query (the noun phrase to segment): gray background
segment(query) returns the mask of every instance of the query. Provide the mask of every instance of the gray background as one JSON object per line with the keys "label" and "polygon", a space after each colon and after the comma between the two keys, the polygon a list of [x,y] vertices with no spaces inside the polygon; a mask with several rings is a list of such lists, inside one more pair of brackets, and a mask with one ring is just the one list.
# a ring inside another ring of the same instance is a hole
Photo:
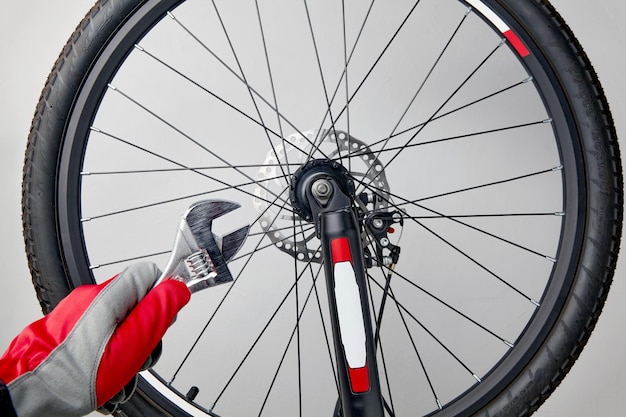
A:
{"label": "gray background", "polygon": [[[14,336],[28,323],[40,317],[41,313],[30,283],[21,234],[20,201],[21,166],[30,122],[39,95],[51,66],[72,31],[91,5],[90,1],[54,0],[28,0],[17,2],[2,1],[2,12],[0,16],[0,129],[0,189],[2,193],[0,208],[0,263],[2,270],[0,277],[0,313],[3,318],[0,330],[0,351],[4,350]],[[626,274],[622,257],[608,301],[593,336],[573,370],[536,416],[622,416],[626,407],[626,357],[623,353],[626,340],[624,321],[626,314]],[[626,3],[620,0],[603,0],[592,2],[584,0],[552,0],[554,4],[570,25],[587,51],[603,84],[611,106],[619,134],[626,135],[626,82],[622,79],[626,72],[626,58],[623,53],[626,40]]]}

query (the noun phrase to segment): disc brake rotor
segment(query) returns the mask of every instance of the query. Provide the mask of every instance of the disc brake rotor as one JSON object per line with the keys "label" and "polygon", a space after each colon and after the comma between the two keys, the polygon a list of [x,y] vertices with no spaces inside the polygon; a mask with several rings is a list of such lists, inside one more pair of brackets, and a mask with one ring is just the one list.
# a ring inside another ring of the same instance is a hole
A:
{"label": "disc brake rotor", "polygon": [[[342,131],[334,130],[314,130],[290,135],[279,145],[268,151],[262,167],[257,171],[253,203],[259,214],[259,223],[273,244],[282,251],[304,262],[321,262],[320,243],[316,236],[314,226],[305,219],[296,214],[288,199],[288,192],[291,182],[291,175],[296,171],[297,167],[305,164],[313,157],[319,154],[343,164],[359,189],[359,184],[371,184],[368,190],[375,189],[375,193],[369,192],[361,186],[362,197],[369,200],[377,210],[386,210],[389,205],[389,186],[384,170],[384,166],[378,159],[375,154],[365,143]],[[274,204],[269,203],[276,200]]]}

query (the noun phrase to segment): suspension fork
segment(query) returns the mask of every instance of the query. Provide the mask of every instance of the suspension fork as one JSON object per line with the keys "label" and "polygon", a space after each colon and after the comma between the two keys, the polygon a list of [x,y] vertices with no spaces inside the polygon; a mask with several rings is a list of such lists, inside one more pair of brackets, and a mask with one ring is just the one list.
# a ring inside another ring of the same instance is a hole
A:
{"label": "suspension fork", "polygon": [[310,179],[305,191],[318,236],[321,240],[328,294],[340,393],[342,417],[384,417],[383,405],[376,359],[376,353],[366,284],[365,263],[361,239],[361,229],[356,217],[353,201],[354,196],[338,181],[331,177],[321,175]]}

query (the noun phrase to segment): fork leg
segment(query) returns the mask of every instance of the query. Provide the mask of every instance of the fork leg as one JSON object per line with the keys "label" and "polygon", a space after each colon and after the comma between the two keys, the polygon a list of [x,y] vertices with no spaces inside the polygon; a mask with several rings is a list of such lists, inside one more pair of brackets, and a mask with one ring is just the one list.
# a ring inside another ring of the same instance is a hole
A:
{"label": "fork leg", "polygon": [[341,210],[321,213],[320,229],[334,339],[337,362],[342,410],[342,417],[383,417],[383,411],[369,307],[362,248],[358,224],[352,208],[345,208]]}

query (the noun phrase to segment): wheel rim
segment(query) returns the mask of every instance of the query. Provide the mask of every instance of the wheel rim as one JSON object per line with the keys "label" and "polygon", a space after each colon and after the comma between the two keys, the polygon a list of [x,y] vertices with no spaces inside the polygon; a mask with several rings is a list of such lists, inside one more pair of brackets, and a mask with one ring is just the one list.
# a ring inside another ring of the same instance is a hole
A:
{"label": "wheel rim", "polygon": [[[279,139],[344,130],[357,146],[368,145],[368,151],[342,161],[365,192],[382,194],[383,209],[404,212],[404,224],[395,244],[402,248],[382,322],[379,367],[384,370],[383,393],[394,415],[457,415],[462,410],[476,410],[515,376],[540,344],[559,310],[563,292],[568,290],[580,243],[580,173],[562,96],[552,88],[545,64],[529,42],[530,56],[522,59],[479,14],[452,0],[445,14],[434,7],[423,14],[438,13],[447,34],[428,59],[421,53],[419,63],[399,53],[388,60],[385,43],[402,50],[420,33],[391,30],[414,18],[424,5],[412,3],[399,13],[389,12],[388,36],[371,47],[373,53],[348,59],[351,46],[334,48],[340,63],[333,82],[321,79],[315,51],[309,69],[296,71],[298,76],[328,88],[316,94],[294,90],[304,82],[290,84],[294,94],[281,94],[276,86],[293,76],[288,64],[296,62],[293,47],[268,50],[272,75],[263,94],[246,70],[254,60],[238,62],[261,48],[263,65],[267,65],[262,41],[250,51],[236,42],[236,26],[226,39],[214,11],[194,9],[195,3],[145,4],[112,41],[86,82],[68,126],[59,182],[59,225],[68,270],[74,285],[111,276],[127,263],[147,258],[164,266],[178,216],[193,200],[214,196],[239,201],[244,207],[230,225],[253,222],[251,237],[231,266],[238,283],[211,292],[185,310],[164,342],[172,351],[148,378],[163,395],[174,400],[194,384],[201,389],[196,401],[198,413],[211,408],[220,415],[260,414],[333,413],[336,397],[322,283],[314,239],[309,238],[310,224],[294,215],[286,194],[289,176],[310,157],[336,157],[343,146],[319,150],[307,140],[299,146],[300,159],[279,156],[290,142]],[[168,45],[185,45],[196,67],[211,69],[230,80],[219,94],[177,67],[184,55],[165,57]],[[208,64],[214,52],[193,28],[193,18],[204,14],[213,18],[215,36],[222,31],[221,58],[229,56],[230,41],[237,45],[237,59]],[[456,44],[456,55],[471,63],[443,96],[427,89],[441,76],[451,81],[453,66],[442,67]],[[388,268],[369,269],[374,318],[378,318]],[[354,166],[372,152],[381,164],[379,184],[363,185],[363,170]],[[348,96],[358,92],[347,106],[341,66],[347,61],[378,62],[371,76],[366,68],[348,72]],[[285,19],[272,20],[260,9],[241,19],[249,24],[262,15],[263,36],[285,28]],[[305,24],[288,24],[293,39],[312,39],[305,9],[300,5]],[[159,85],[137,80],[134,64],[148,65]],[[468,54],[460,34],[467,30],[485,42]],[[404,72],[419,71],[421,75],[403,95]],[[179,106],[203,111],[194,119],[176,114]],[[134,47],[135,41],[169,10],[170,14]],[[508,76],[487,82],[504,65]],[[368,37],[356,24],[351,39]],[[376,104],[375,121],[369,121],[367,107]],[[364,6],[356,22],[370,21]],[[242,383],[246,374],[269,376]],[[477,116],[496,111],[498,116],[484,121]],[[220,6],[220,18],[236,16]],[[326,112],[335,85],[338,97]],[[312,22],[319,11],[307,4]],[[323,44],[319,34],[315,35],[314,51]],[[420,113],[413,106],[434,102]],[[174,151],[167,143],[167,137],[176,137]],[[248,340],[237,333],[249,326]],[[128,56],[123,66],[109,65]],[[304,97],[314,104],[298,106]],[[478,91],[473,82],[490,87]],[[276,217],[288,223],[274,226]],[[132,115],[133,124],[120,123]],[[468,351],[467,340],[477,340]],[[226,148],[235,139],[242,144]],[[198,330],[191,336],[187,326]]]}

